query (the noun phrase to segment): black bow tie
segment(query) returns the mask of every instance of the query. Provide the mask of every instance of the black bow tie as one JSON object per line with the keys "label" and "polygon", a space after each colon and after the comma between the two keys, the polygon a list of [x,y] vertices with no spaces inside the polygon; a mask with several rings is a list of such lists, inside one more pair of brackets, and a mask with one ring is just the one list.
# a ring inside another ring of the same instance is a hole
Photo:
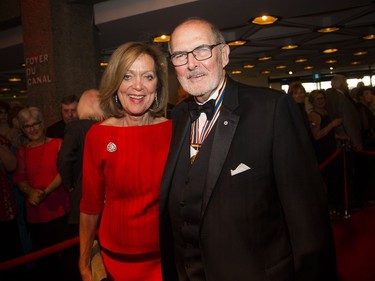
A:
{"label": "black bow tie", "polygon": [[192,121],[193,122],[197,119],[198,119],[201,113],[204,112],[206,115],[208,120],[211,120],[214,112],[215,100],[213,99],[207,102],[202,105],[197,104],[195,101],[191,101],[188,103],[188,107]]}

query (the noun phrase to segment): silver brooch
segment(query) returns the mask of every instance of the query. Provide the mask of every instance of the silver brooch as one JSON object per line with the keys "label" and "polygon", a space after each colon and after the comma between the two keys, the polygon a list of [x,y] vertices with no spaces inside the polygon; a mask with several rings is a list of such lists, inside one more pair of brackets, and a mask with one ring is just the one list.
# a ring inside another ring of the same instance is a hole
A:
{"label": "silver brooch", "polygon": [[114,143],[110,142],[109,144],[108,142],[107,149],[108,152],[113,152],[117,150],[117,147]]}

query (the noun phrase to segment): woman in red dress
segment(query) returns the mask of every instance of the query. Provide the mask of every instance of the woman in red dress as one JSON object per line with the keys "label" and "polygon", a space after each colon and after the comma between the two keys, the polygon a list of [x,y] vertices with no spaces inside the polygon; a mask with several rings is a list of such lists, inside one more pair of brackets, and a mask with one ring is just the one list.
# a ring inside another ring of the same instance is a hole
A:
{"label": "woman in red dress", "polygon": [[[43,117],[41,111],[36,107],[29,107],[21,110],[18,114],[18,120],[23,132],[27,138],[27,142],[24,146],[19,148],[17,154],[17,167],[13,179],[14,182],[26,198],[26,219],[30,232],[34,250],[39,250],[65,240],[66,238],[65,232],[67,225],[67,220],[66,216],[69,211],[69,199],[68,194],[63,188],[61,184],[61,178],[57,169],[57,156],[61,145],[62,139],[47,138],[45,134],[45,127]],[[59,255],[57,254],[45,258],[38,261],[39,276],[35,278],[39,280],[60,280],[62,274],[61,261]]]}
{"label": "woman in red dress", "polygon": [[167,82],[166,78],[167,64],[165,56],[154,46],[142,43],[132,42],[120,46],[113,54],[101,81],[100,94],[101,106],[107,117],[105,121],[96,124],[88,131],[85,142],[83,166],[82,198],[80,209],[80,269],[83,280],[92,280],[92,272],[90,264],[93,243],[100,219],[99,236],[102,256],[107,273],[108,280],[124,280],[161,281],[158,210],[159,206],[159,188],[171,138],[171,121],[165,118],[167,99]]}

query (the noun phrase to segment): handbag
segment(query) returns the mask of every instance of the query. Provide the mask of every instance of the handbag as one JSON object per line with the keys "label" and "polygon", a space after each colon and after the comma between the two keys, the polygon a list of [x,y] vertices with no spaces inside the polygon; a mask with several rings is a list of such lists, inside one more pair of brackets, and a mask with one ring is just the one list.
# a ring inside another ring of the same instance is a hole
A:
{"label": "handbag", "polygon": [[106,281],[107,279],[107,275],[104,264],[101,254],[100,250],[100,246],[98,242],[99,241],[95,239],[93,244],[91,258],[91,259],[92,281]]}

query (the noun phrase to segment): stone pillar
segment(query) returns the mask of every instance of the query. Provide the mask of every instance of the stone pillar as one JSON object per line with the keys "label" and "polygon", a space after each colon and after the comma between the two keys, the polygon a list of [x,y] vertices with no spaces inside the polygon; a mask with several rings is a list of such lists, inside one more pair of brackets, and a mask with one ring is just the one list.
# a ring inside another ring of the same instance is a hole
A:
{"label": "stone pillar", "polygon": [[27,101],[30,106],[38,106],[43,112],[47,125],[61,119],[60,112],[60,100],[64,95],[73,94],[79,96],[85,89],[98,87],[100,74],[100,56],[97,30],[94,24],[94,17],[93,4],[84,4],[69,0],[21,0],[21,12],[24,43],[24,50],[27,92],[28,96]]}

